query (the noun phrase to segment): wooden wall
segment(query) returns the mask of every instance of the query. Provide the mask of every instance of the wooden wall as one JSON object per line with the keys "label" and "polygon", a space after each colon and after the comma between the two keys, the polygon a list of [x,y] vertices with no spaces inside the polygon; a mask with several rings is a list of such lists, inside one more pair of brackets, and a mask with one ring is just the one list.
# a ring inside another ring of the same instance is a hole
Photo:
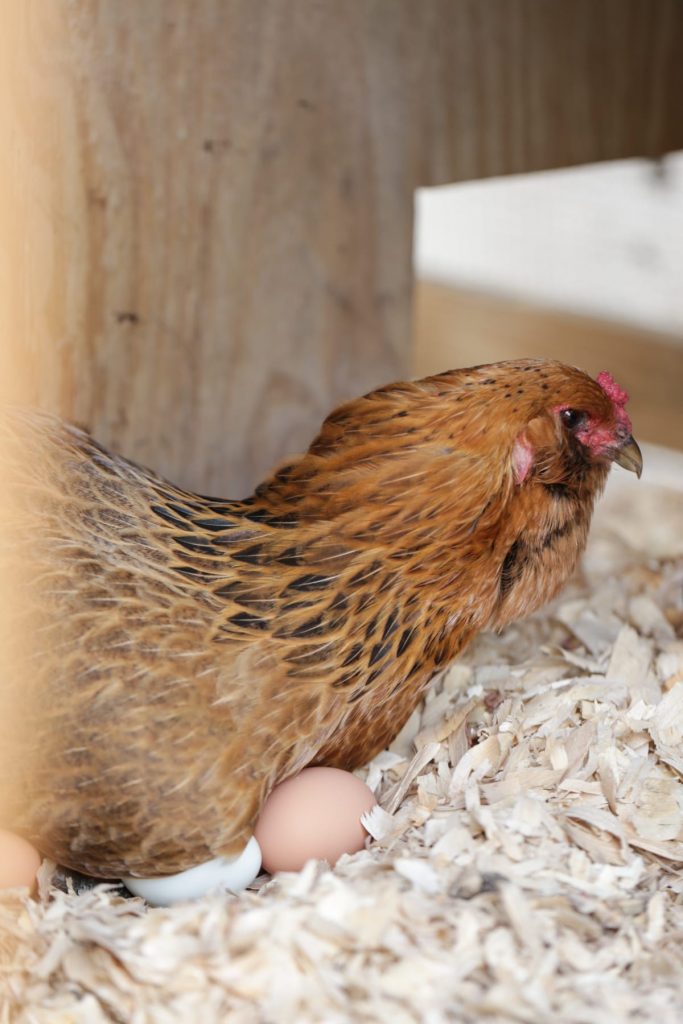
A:
{"label": "wooden wall", "polygon": [[4,398],[32,402],[85,423],[106,443],[204,492],[244,493],[278,457],[304,446],[327,409],[343,398],[410,371],[412,202],[415,186],[637,154],[652,155],[683,145],[683,4],[672,0],[232,0],[0,0],[0,113],[4,142],[0,156],[0,391]]}

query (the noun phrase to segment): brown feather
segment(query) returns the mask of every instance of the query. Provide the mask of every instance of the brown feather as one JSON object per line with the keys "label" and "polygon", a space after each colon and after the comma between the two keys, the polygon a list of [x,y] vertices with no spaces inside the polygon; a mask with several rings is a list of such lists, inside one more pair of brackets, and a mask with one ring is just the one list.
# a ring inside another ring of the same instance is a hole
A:
{"label": "brown feather", "polygon": [[[3,820],[66,865],[100,877],[173,873],[219,854],[238,853],[250,835],[263,800],[275,783],[312,762],[352,768],[365,763],[397,734],[434,674],[446,666],[481,628],[499,628],[551,598],[572,571],[586,540],[593,504],[606,479],[610,461],[591,458],[561,430],[552,409],[563,403],[588,410],[608,426],[614,422],[612,403],[600,386],[580,371],[545,361],[522,361],[455,371],[417,382],[391,385],[341,407],[328,418],[307,453],[279,469],[246,501],[218,500],[184,492],[139,466],[106,452],[83,432],[40,414],[13,413],[6,418],[2,451],[10,498],[3,510],[3,559],[13,592],[3,634],[3,699],[6,704],[3,767],[8,782]],[[534,452],[533,472],[520,486],[513,473],[513,445],[524,430]]]}

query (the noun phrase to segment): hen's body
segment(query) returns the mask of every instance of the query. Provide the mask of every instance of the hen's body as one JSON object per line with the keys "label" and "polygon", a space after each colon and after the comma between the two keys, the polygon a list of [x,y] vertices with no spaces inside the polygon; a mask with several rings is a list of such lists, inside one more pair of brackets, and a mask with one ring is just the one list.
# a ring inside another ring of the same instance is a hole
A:
{"label": "hen's body", "polygon": [[[97,876],[166,874],[244,847],[266,793],[277,781],[312,762],[352,768],[366,762],[396,735],[432,677],[483,627],[499,627],[548,600],[571,573],[586,539],[593,504],[609,470],[609,458],[590,459],[545,411],[563,404],[594,408],[608,421],[614,404],[592,379],[559,364],[530,361],[457,371],[414,384],[393,385],[343,407],[329,418],[307,454],[279,470],[246,501],[222,501],[183,492],[147,471],[100,449],[86,434],[44,416],[14,415],[6,423],[4,449],[11,488],[3,531],[13,586],[2,686],[14,702],[13,736],[4,737],[4,775],[11,780],[4,822],[33,839],[42,850],[61,862]],[[519,435],[533,448],[533,467],[520,474]]]}

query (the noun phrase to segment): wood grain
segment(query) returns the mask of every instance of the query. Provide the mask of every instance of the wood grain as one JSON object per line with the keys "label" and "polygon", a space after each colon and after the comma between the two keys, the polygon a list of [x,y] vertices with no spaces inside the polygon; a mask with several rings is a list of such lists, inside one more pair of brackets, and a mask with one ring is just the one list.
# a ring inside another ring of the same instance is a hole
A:
{"label": "wood grain", "polygon": [[634,154],[654,154],[683,144],[683,6],[675,0],[486,0],[257,0],[3,0],[0,40],[0,118],[7,143],[0,154],[0,367],[2,396],[37,404],[87,424],[102,441],[197,490],[242,494],[282,455],[305,445],[328,408],[345,398],[408,371],[410,354],[412,205],[415,186]]}
{"label": "wood grain", "polygon": [[384,82],[370,83],[358,16],[333,16],[329,5],[306,4],[298,13],[285,3],[149,2],[136,3],[31,3],[15,19],[14,56],[6,51],[20,104],[10,111],[12,132],[19,141],[6,200],[14,225],[2,336],[16,339],[24,376],[14,389],[20,397],[85,422],[105,442],[198,490],[240,494],[283,452],[300,449],[333,403],[405,372],[410,342],[411,182],[393,169],[400,164],[395,146],[372,144],[370,112],[382,109]]}
{"label": "wood grain", "polygon": [[456,365],[470,365],[525,356],[555,358],[584,369],[593,375],[607,368],[630,394],[629,411],[638,440],[683,449],[683,339],[599,319],[571,314],[427,281],[417,281],[415,307],[415,372],[419,376],[442,371]]}

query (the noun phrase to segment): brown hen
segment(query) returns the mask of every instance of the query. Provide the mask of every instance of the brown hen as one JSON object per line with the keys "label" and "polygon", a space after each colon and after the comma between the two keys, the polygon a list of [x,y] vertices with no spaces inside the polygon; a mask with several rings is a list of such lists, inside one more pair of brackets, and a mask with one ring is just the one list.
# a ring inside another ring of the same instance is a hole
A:
{"label": "brown hen", "polygon": [[483,628],[498,629],[548,600],[569,576],[585,543],[592,510],[613,460],[640,473],[641,461],[624,408],[626,396],[606,373],[596,380],[560,363],[530,360],[470,368],[379,389],[336,410],[306,453],[278,469],[245,502],[209,498],[182,491],[147,470],[103,450],[82,431],[40,414],[12,413],[5,420],[2,452],[12,501],[5,505],[2,542],[11,595],[3,622],[4,823],[27,836],[45,853],[66,865],[99,877],[170,874],[213,857],[238,853],[250,836],[262,802],[275,783],[311,763],[353,768],[366,762],[395,737],[433,677]]}

